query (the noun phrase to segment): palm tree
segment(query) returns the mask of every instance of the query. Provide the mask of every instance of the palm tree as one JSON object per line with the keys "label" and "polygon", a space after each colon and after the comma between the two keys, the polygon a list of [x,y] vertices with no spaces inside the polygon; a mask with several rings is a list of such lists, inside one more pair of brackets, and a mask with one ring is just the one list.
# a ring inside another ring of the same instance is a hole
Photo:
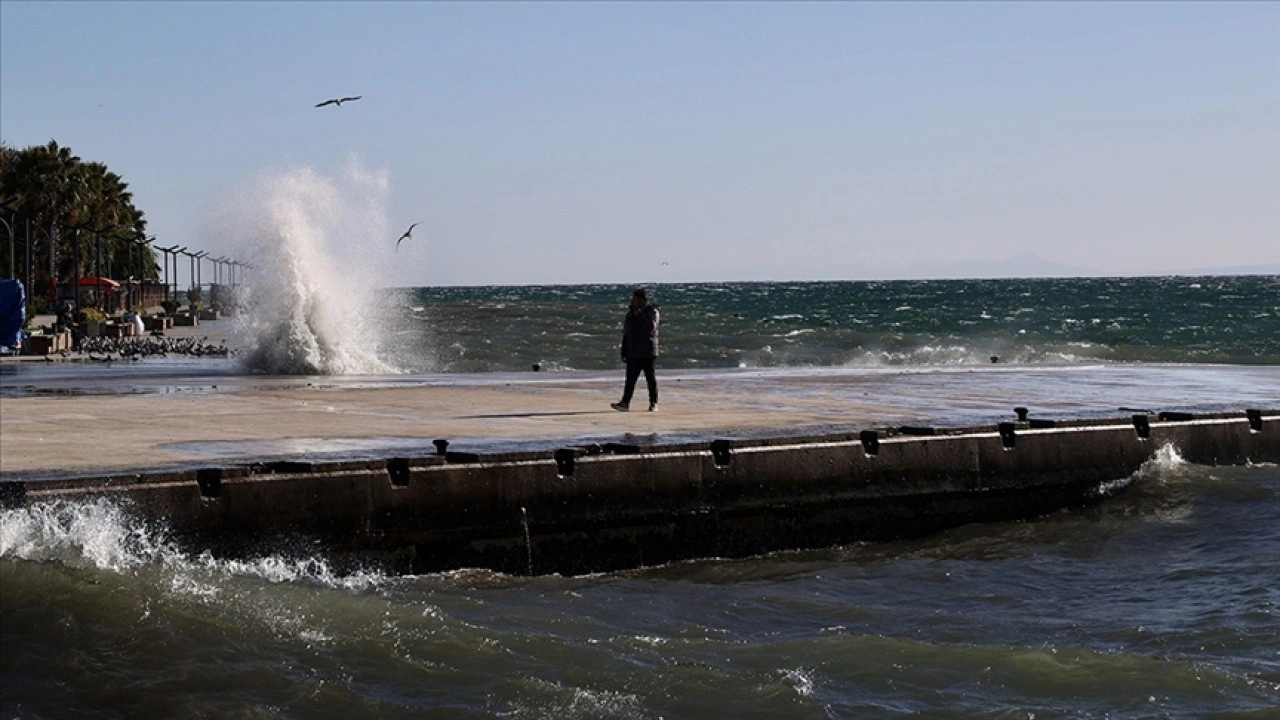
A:
{"label": "palm tree", "polygon": [[140,253],[131,252],[134,238],[145,235],[146,221],[142,212],[135,207],[126,182],[103,163],[83,161],[69,149],[52,140],[44,145],[36,145],[20,150],[0,145],[0,203],[31,221],[33,226],[44,232],[44,248],[39,248],[40,232],[34,234],[33,252],[43,251],[48,260],[47,270],[42,269],[37,278],[38,286],[45,287],[54,276],[70,279],[84,275],[94,261],[94,252],[75,252],[86,247],[79,242],[93,234],[95,252],[101,242],[101,255],[117,274],[143,279],[155,279],[159,274],[151,251]]}

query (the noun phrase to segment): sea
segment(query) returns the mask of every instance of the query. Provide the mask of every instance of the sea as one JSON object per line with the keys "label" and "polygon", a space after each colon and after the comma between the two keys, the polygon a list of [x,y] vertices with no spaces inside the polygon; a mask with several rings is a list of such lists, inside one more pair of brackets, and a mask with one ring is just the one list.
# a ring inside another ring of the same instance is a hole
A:
{"label": "sea", "polygon": [[[729,559],[713,558],[583,577],[511,576],[475,569],[416,576],[336,571],[320,556],[216,558],[172,545],[165,529],[107,501],[63,502],[0,512],[0,718],[1022,718],[1280,718],[1280,468],[1269,462],[1226,468],[1193,465],[1168,445],[1099,503],[1020,522],[969,525],[921,538]],[[965,419],[965,408],[949,406],[939,388],[997,377],[1025,377],[1066,408],[1081,387],[1139,404],[1152,395],[1194,410],[1280,406],[1280,276],[1179,276],[1130,278],[645,284],[661,315],[660,379],[681,373],[762,379],[869,374],[905,378],[899,401],[934,408],[942,421]],[[391,288],[342,313],[298,309],[246,327],[247,349],[232,359],[155,359],[116,367],[119,373],[327,376],[465,383],[529,372],[618,379],[618,343],[631,285]],[[56,362],[24,374],[24,382],[91,383],[101,368]]]}

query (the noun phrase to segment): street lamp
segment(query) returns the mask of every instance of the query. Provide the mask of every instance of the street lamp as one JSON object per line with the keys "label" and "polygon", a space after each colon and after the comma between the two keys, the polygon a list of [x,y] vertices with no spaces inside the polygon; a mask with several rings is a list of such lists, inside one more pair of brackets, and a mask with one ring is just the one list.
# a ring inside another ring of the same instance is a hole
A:
{"label": "street lamp", "polygon": [[31,291],[29,286],[31,281],[29,268],[31,264],[30,251],[31,246],[30,237],[30,214],[20,209],[11,203],[17,198],[10,198],[0,205],[0,209],[9,214],[8,221],[0,216],[0,223],[5,226],[9,239],[9,277],[16,279],[16,242],[17,222],[19,217],[24,218],[26,222],[25,247],[26,262],[28,269],[26,281],[27,285],[27,295]]}
{"label": "street lamp", "polygon": [[[136,236],[129,239],[131,243],[129,246],[129,259],[130,269],[129,280],[130,284],[129,289],[129,301],[130,309],[138,304],[138,299],[135,295],[134,288],[135,283],[141,285],[141,281],[135,281],[134,274],[136,266],[133,259],[133,249],[135,244],[144,249],[144,258],[150,257],[150,252],[145,250],[157,237],[153,236],[148,237],[141,233]],[[147,273],[142,273],[144,280]],[[153,264],[153,257],[151,261]]]}
{"label": "street lamp", "polygon": [[4,224],[9,238],[9,278],[16,278],[15,261],[15,233],[13,225],[9,222],[15,218],[14,212],[10,209],[6,207],[5,209],[10,211],[10,221],[0,218],[0,223]]}
{"label": "street lamp", "polygon": [[[191,284],[190,290],[198,290],[197,267],[197,260],[205,256],[207,253],[203,251],[196,253],[186,252],[185,246],[179,253],[190,257],[190,269],[189,280]],[[190,294],[188,300],[190,301]]]}
{"label": "street lamp", "polygon": [[202,259],[208,256],[208,251],[201,251],[192,256],[195,264],[195,288],[197,295],[202,297],[202,292],[201,290],[202,284],[201,276],[202,272]]}
{"label": "street lamp", "polygon": [[[186,250],[186,246],[175,245],[169,248],[159,248],[165,255],[165,272],[166,300],[172,300],[176,294],[176,290],[178,281],[178,275],[177,256]],[[170,286],[169,277],[169,256],[172,255],[173,275],[173,282]]]}
{"label": "street lamp", "polygon": [[[79,275],[78,230],[89,230],[93,232],[95,240],[94,249],[94,273],[95,279],[96,301],[102,309],[106,311],[102,289],[101,250],[101,236],[103,232],[116,230],[116,226],[96,227],[87,224],[79,226],[73,226],[73,230],[77,231],[76,240],[76,275]],[[76,285],[77,301],[77,309],[79,306],[80,288],[79,276],[73,279]]]}

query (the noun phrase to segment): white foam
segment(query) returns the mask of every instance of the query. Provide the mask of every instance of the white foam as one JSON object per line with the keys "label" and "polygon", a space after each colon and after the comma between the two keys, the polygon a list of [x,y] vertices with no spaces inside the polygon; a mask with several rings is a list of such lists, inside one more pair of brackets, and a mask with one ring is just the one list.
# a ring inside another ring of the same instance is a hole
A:
{"label": "white foam", "polygon": [[163,528],[150,525],[130,514],[126,506],[106,498],[72,502],[58,501],[0,511],[0,558],[13,558],[41,562],[58,562],[74,567],[89,567],[110,572],[123,573],[148,565],[159,566],[171,573],[169,588],[172,593],[207,598],[216,597],[223,582],[230,577],[256,578],[273,583],[311,582],[334,588],[360,590],[383,583],[387,576],[376,572],[359,572],[343,576],[335,572],[325,560],[315,557],[289,558],[273,555],[244,560],[215,558],[207,552],[192,556],[182,551],[166,537]]}
{"label": "white foam", "polygon": [[151,562],[164,554],[169,548],[158,535],[144,526],[131,522],[120,506],[102,499],[80,503],[56,502],[6,510],[0,513],[0,556],[39,561],[59,561],[74,565],[88,565],[99,569],[119,572]]}
{"label": "white foam", "polygon": [[224,236],[243,245],[253,267],[248,274],[248,311],[242,318],[252,345],[242,357],[251,370],[272,374],[378,374],[396,371],[382,359],[384,305],[376,293],[379,270],[393,259],[394,244],[389,240],[384,205],[388,187],[386,174],[367,170],[353,159],[340,179],[326,177],[311,168],[299,168],[261,181],[254,191],[243,195],[224,211],[219,230]]}
{"label": "white foam", "polygon": [[1183,458],[1178,449],[1173,443],[1166,443],[1157,449],[1150,459],[1148,459],[1136,473],[1137,477],[1142,478],[1169,474],[1187,466],[1187,461]]}
{"label": "white foam", "polygon": [[784,682],[792,688],[800,697],[807,697],[812,696],[815,684],[812,676],[812,672],[802,668],[784,669],[779,671]]}

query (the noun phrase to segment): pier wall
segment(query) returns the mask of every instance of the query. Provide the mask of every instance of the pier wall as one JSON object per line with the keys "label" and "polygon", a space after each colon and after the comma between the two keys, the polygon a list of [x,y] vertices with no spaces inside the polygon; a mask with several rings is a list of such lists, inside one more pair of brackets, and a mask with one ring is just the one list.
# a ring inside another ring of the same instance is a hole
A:
{"label": "pier wall", "polygon": [[449,451],[422,457],[323,462],[267,461],[171,471],[57,479],[7,480],[0,484],[0,501],[8,506],[105,496],[121,499],[138,516],[163,523],[183,544],[224,554],[251,554],[304,541],[309,553],[319,547],[348,563],[376,564],[398,572],[426,572],[476,566],[518,574],[575,574],[629,568],[700,557],[738,557],[776,550],[824,547],[846,542],[911,537],[966,523],[1025,518],[1105,498],[1110,484],[1131,476],[1161,448],[1170,444],[1189,462],[1210,465],[1280,462],[1280,412],[1253,410],[1219,415],[1152,414],[1102,421],[1062,422],[1027,420],[982,428],[907,427],[814,436],[640,446],[613,444],[566,447],[542,452],[483,454]]}

